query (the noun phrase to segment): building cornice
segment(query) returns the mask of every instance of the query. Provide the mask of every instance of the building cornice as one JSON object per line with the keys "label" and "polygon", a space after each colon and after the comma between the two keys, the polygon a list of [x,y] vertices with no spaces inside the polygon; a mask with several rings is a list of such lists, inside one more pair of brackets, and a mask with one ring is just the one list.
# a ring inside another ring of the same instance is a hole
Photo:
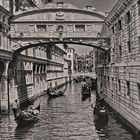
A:
{"label": "building cornice", "polygon": [[66,23],[104,23],[104,21],[95,21],[97,20],[90,21],[86,21],[88,20],[84,21],[86,20],[81,20],[67,21],[56,21],[58,20],[52,21],[54,20],[50,21],[43,21],[37,20],[39,21],[35,20],[37,21],[30,20],[32,21],[27,20],[29,21],[15,21],[17,20],[9,22],[13,24],[16,23],[59,23],[59,24],[63,23],[61,24]]}
{"label": "building cornice", "polygon": [[57,66],[63,66],[64,64],[53,61],[48,59],[44,59],[36,57],[28,56],[21,54],[19,54],[18,57],[19,60],[22,61],[20,60],[28,61],[32,62],[36,64],[48,64],[46,65],[50,64],[51,66],[51,64]]}
{"label": "building cornice", "polygon": [[105,20],[106,22],[109,26],[113,24],[111,23],[114,23],[116,20],[117,19],[120,17],[121,13],[125,12],[123,11],[135,0],[119,0],[114,7],[109,13],[106,19]]}

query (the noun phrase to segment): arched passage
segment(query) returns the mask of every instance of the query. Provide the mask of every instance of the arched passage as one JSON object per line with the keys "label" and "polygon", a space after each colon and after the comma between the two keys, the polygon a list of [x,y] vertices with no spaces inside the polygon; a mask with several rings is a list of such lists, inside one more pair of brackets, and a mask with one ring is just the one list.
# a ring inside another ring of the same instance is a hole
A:
{"label": "arched passage", "polygon": [[55,45],[59,44],[63,44],[65,45],[70,44],[74,44],[84,46],[95,48],[105,51],[107,51],[108,48],[106,47],[102,48],[104,47],[101,47],[102,45],[91,42],[82,42],[81,40],[77,41],[65,40],[67,41],[63,40],[65,41],[56,40],[58,41],[48,40],[50,41],[36,41],[30,42],[20,43],[20,42],[14,45],[13,48],[14,52],[13,50],[13,58],[17,56],[18,54],[27,49],[40,46],[49,47],[50,47],[55,44]]}

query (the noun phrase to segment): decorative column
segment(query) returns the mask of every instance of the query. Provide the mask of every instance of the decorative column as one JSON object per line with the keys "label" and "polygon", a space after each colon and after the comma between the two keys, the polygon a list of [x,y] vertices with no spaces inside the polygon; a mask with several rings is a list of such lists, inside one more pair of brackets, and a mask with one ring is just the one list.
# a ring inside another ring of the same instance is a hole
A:
{"label": "decorative column", "polygon": [[34,90],[33,88],[34,92],[36,98],[37,96],[37,65],[36,64],[32,64],[34,65],[33,73],[33,77],[34,81],[33,79],[34,85]]}
{"label": "decorative column", "polygon": [[37,96],[40,96],[41,91],[40,88],[40,79],[41,67],[40,65],[37,65]]}
{"label": "decorative column", "polygon": [[48,87],[47,84],[47,65],[45,65],[46,69],[45,67],[45,89],[46,91]]}
{"label": "decorative column", "polygon": [[4,62],[4,64],[5,68],[1,78],[1,113],[8,113],[10,108],[9,98],[8,87],[8,66],[10,61],[8,61]]}

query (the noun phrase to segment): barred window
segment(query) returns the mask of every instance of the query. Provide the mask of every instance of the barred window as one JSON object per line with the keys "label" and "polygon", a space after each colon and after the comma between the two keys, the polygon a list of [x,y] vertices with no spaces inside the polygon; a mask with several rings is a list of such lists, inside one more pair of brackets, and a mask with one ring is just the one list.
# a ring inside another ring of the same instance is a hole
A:
{"label": "barred window", "polygon": [[121,81],[122,80],[118,79],[118,86],[120,92],[121,90]]}
{"label": "barred window", "polygon": [[127,43],[128,49],[129,54],[130,53],[132,48],[131,47],[131,42],[129,40]]}
{"label": "barred window", "polygon": [[137,83],[138,93],[138,99],[140,102],[140,83]]}
{"label": "barred window", "polygon": [[118,22],[118,29],[121,30],[122,28],[122,23],[120,19]]}
{"label": "barred window", "polygon": [[119,51],[120,57],[122,54],[122,47],[123,46],[119,45]]}
{"label": "barred window", "polygon": [[129,97],[130,93],[130,82],[128,81],[126,81],[127,89],[127,94]]}
{"label": "barred window", "polygon": [[129,10],[126,14],[126,22],[127,24],[131,22],[131,15]]}

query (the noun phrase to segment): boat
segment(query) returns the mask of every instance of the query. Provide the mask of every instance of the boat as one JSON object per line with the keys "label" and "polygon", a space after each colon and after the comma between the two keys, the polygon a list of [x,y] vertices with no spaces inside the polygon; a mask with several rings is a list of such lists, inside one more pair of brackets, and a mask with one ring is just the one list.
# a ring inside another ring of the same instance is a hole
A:
{"label": "boat", "polygon": [[82,85],[82,95],[90,95],[91,94],[91,90],[89,86],[86,84],[84,85]]}
{"label": "boat", "polygon": [[95,107],[93,111],[94,114],[99,116],[100,117],[107,117],[108,116],[108,112],[105,106],[100,106],[102,107]]}
{"label": "boat", "polygon": [[[62,90],[48,90],[48,92],[47,92],[49,96],[49,97],[56,98],[54,97],[59,97],[63,96],[66,90],[67,86],[64,86],[66,87]],[[66,85],[67,85],[67,84],[66,83]]]}
{"label": "boat", "polygon": [[38,106],[34,108],[30,108],[29,110],[20,110],[19,113],[15,119],[16,122],[18,126],[22,127],[26,126],[35,122],[39,119],[38,116],[38,115],[40,112],[40,102]]}

